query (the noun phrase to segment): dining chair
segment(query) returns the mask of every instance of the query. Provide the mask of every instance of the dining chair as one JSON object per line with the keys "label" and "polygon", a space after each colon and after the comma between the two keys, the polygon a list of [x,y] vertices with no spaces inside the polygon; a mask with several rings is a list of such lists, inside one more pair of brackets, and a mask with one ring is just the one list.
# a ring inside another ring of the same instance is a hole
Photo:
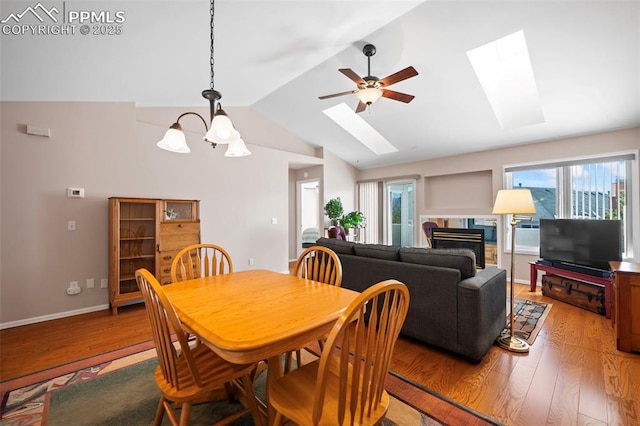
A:
{"label": "dining chair", "polygon": [[[342,268],[340,260],[336,253],[327,247],[314,245],[304,250],[298,258],[291,273],[296,276],[331,285],[340,286],[342,281]],[[292,352],[286,353],[284,371],[286,372],[290,371],[292,367]],[[295,351],[297,365],[301,366],[301,348]],[[320,339],[318,342],[321,351],[323,347],[324,339]]]}
{"label": "dining chair", "polygon": [[395,344],[407,314],[409,302],[409,292],[404,284],[396,280],[386,280],[367,288],[346,309],[334,325],[328,336],[320,358],[296,369],[276,380],[269,389],[269,403],[276,411],[274,425],[282,424],[284,417],[300,425],[368,425],[381,424],[389,407],[389,396],[384,386]]}
{"label": "dining chair", "polygon": [[217,245],[211,244],[195,244],[186,247],[178,252],[172,262],[170,273],[172,282],[176,282],[191,279],[233,272],[233,263],[231,257],[225,249]]}
{"label": "dining chair", "polygon": [[[256,425],[261,425],[261,417],[256,400],[250,375],[255,368],[256,364],[234,364],[227,362],[203,344],[191,348],[188,342],[187,336],[178,317],[163,288],[152,274],[147,269],[139,269],[134,273],[144,299],[146,309],[150,322],[159,364],[155,372],[155,379],[161,395],[155,418],[154,425],[160,425],[166,412],[173,425],[187,425],[189,421],[192,405],[211,400],[217,391],[231,383],[237,387],[246,399],[246,408],[225,418],[224,421],[230,422],[250,412]],[[171,404],[182,409],[179,419]],[[178,349],[172,342],[172,332],[177,337]],[[240,378],[242,388],[237,384]]]}

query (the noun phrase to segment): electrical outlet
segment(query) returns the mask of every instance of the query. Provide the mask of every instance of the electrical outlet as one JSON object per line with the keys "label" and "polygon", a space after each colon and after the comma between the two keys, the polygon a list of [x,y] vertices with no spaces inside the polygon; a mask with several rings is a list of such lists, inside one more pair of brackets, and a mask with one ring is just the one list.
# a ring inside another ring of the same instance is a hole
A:
{"label": "electrical outlet", "polygon": [[68,231],[76,231],[76,221],[74,220],[69,220],[68,223]]}
{"label": "electrical outlet", "polygon": [[81,291],[81,289],[78,284],[78,281],[71,281],[69,287],[66,289],[66,293],[69,295],[76,295],[80,293]]}
{"label": "electrical outlet", "polygon": [[100,284],[100,288],[107,288],[108,286],[108,280],[106,278],[102,278],[104,279],[101,279]]}
{"label": "electrical outlet", "polygon": [[254,258],[248,258],[248,265],[250,266],[254,265]]}
{"label": "electrical outlet", "polygon": [[86,280],[86,287],[87,289],[92,288],[94,288],[94,279],[92,278]]}

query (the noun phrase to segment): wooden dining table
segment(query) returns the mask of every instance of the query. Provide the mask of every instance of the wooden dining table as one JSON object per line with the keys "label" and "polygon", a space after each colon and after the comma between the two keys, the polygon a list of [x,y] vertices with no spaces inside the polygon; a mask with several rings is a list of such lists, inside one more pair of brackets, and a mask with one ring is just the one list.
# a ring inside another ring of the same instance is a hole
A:
{"label": "wooden dining table", "polygon": [[[282,273],[265,270],[249,270],[173,283],[163,288],[184,326],[197,335],[210,348],[227,361],[234,363],[253,363],[268,359],[267,380],[267,395],[270,385],[283,374],[281,359],[282,354],[302,347],[326,335],[344,310],[360,294],[349,289],[333,286]],[[269,405],[267,396],[268,420],[271,425],[275,413]]]}

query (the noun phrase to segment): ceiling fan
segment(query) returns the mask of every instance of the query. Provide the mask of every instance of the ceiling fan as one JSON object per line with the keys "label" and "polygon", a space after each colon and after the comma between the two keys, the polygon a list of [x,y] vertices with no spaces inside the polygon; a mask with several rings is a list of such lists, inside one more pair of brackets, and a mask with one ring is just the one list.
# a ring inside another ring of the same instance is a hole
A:
{"label": "ceiling fan", "polygon": [[370,59],[376,52],[375,46],[371,44],[366,44],[363,49],[364,56],[367,56],[368,66],[368,76],[361,77],[348,67],[338,70],[357,84],[358,89],[319,97],[319,99],[326,99],[355,93],[359,100],[355,112],[359,113],[365,110],[367,106],[371,105],[381,97],[384,97],[407,103],[411,102],[415,96],[390,90],[385,88],[393,84],[418,75],[414,67],[410,66],[402,70],[388,76],[382,79],[371,75],[370,68]]}

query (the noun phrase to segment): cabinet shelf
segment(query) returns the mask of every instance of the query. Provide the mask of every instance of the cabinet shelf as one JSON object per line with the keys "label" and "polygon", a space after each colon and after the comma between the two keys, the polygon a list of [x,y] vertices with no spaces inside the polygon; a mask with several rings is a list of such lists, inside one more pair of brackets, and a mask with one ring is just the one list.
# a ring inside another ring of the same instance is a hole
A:
{"label": "cabinet shelf", "polygon": [[146,237],[132,237],[120,238],[121,243],[122,242],[131,241],[150,240],[155,240],[155,236],[148,236]]}
{"label": "cabinet shelf", "polygon": [[130,281],[134,281],[135,279],[135,274],[125,274],[127,275],[122,275],[119,280],[121,282]]}
{"label": "cabinet shelf", "polygon": [[148,255],[131,256],[121,257],[118,259],[122,260],[127,260],[146,259],[155,259],[155,254],[150,254]]}

